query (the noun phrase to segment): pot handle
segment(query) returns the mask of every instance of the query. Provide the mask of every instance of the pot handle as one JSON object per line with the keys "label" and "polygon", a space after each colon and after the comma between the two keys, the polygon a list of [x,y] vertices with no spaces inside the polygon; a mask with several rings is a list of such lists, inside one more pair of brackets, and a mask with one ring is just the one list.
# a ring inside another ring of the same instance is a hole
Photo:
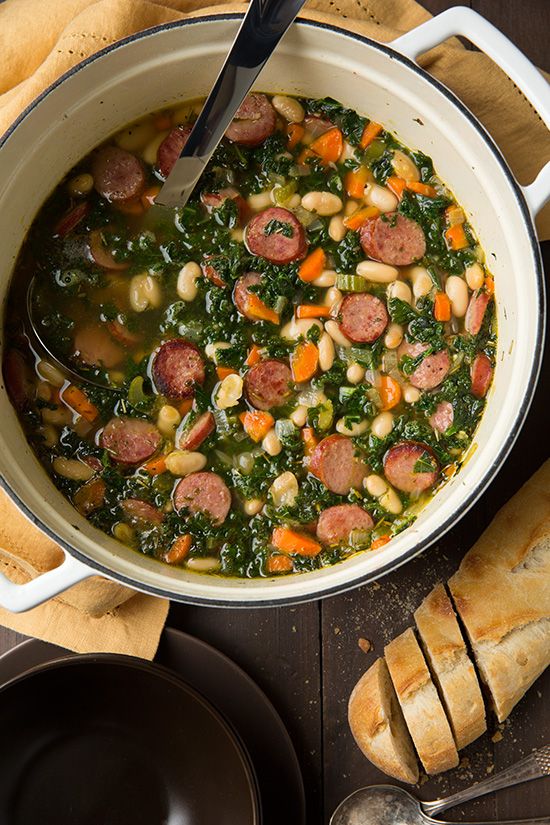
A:
{"label": "pot handle", "polygon": [[[488,21],[470,8],[457,6],[449,9],[434,17],[391,42],[386,44],[413,60],[419,55],[435,47],[450,37],[457,35],[463,36],[489,56],[508,76],[518,87],[533,106],[545,124],[550,130],[550,87],[541,73],[507,37]],[[522,188],[527,204],[535,216],[550,198],[550,161],[545,165],[531,184]]]}
{"label": "pot handle", "polygon": [[61,565],[38,576],[22,584],[14,583],[4,575],[0,573],[0,606],[14,613],[24,612],[37,606],[66,590],[73,585],[89,577],[96,575],[95,571],[65,552],[65,558]]}

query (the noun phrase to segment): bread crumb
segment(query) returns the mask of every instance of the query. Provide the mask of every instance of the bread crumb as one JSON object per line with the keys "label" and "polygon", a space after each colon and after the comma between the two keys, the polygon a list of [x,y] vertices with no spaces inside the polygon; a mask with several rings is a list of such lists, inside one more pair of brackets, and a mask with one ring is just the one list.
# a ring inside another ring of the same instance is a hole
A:
{"label": "bread crumb", "polygon": [[362,637],[358,639],[358,645],[359,647],[365,654],[371,651],[373,646],[371,642],[370,641]]}
{"label": "bread crumb", "polygon": [[503,739],[503,735],[501,731],[499,729],[491,738],[492,743],[497,743]]}

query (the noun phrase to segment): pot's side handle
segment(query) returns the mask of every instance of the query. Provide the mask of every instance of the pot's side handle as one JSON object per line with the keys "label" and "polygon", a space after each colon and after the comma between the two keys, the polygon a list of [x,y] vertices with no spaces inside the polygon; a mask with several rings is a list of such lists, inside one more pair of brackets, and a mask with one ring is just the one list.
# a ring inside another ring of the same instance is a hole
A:
{"label": "pot's side handle", "polygon": [[0,573],[0,606],[14,613],[24,612],[37,606],[66,590],[73,585],[96,574],[95,571],[73,557],[69,553],[65,553],[65,558],[62,564],[57,567],[38,576],[23,584],[16,584]]}
{"label": "pot's side handle", "polygon": [[[545,124],[550,130],[550,87],[541,73],[509,39],[483,17],[471,9],[459,6],[451,8],[436,16],[391,42],[387,44],[399,52],[412,59],[438,45],[448,38],[457,35],[463,36],[487,54],[514,82],[533,106]],[[523,187],[524,195],[533,215],[536,215],[550,198],[550,162],[548,162],[530,185]]]}

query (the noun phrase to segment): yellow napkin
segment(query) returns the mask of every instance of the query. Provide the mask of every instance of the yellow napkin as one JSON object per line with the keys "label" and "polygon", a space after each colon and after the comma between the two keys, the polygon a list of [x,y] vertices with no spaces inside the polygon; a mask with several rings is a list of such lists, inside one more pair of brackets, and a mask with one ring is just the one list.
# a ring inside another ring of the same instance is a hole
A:
{"label": "yellow napkin", "polygon": [[[206,0],[23,0],[8,0],[0,5],[0,134],[41,91],[76,63],[116,40],[151,26],[198,14],[246,9],[229,2],[210,7]],[[165,601],[138,594],[112,582],[96,577],[77,585],[49,603],[17,617],[0,609],[0,623],[15,630],[80,651],[117,651],[152,658],[169,607]],[[422,58],[422,65],[455,92],[480,119],[501,148],[521,184],[529,183],[550,156],[550,140],[546,127],[514,84],[483,54],[466,50],[455,38]],[[310,0],[302,15],[343,26],[377,40],[388,41],[431,17],[415,0]],[[63,556],[58,547],[21,516],[9,500],[0,493],[0,570],[20,581],[57,566]],[[550,207],[538,217],[540,239],[550,238]]]}

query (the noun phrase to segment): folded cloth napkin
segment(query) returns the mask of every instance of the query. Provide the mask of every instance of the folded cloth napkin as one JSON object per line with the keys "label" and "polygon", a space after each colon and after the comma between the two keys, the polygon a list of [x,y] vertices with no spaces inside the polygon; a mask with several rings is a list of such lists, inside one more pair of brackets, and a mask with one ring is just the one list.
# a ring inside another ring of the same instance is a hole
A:
{"label": "folded cloth napkin", "polygon": [[[155,25],[199,14],[243,10],[247,7],[229,2],[211,6],[207,0],[42,0],[8,0],[0,5],[0,135],[42,90],[82,59],[123,37]],[[80,651],[116,651],[152,658],[169,608],[165,601],[138,594],[112,582],[96,577],[77,585],[50,602],[23,615],[16,616],[0,609],[0,623],[15,630]],[[498,143],[521,184],[530,182],[550,155],[550,141],[547,129],[520,91],[486,55],[467,50],[454,38],[421,58],[422,66],[452,89],[478,117]],[[415,0],[310,0],[302,16],[339,25],[377,40],[389,41],[431,17]],[[0,496],[0,570],[19,582],[58,565],[62,559],[62,551],[23,517],[4,494]],[[539,234],[542,239],[550,238],[550,208],[539,215]]]}

